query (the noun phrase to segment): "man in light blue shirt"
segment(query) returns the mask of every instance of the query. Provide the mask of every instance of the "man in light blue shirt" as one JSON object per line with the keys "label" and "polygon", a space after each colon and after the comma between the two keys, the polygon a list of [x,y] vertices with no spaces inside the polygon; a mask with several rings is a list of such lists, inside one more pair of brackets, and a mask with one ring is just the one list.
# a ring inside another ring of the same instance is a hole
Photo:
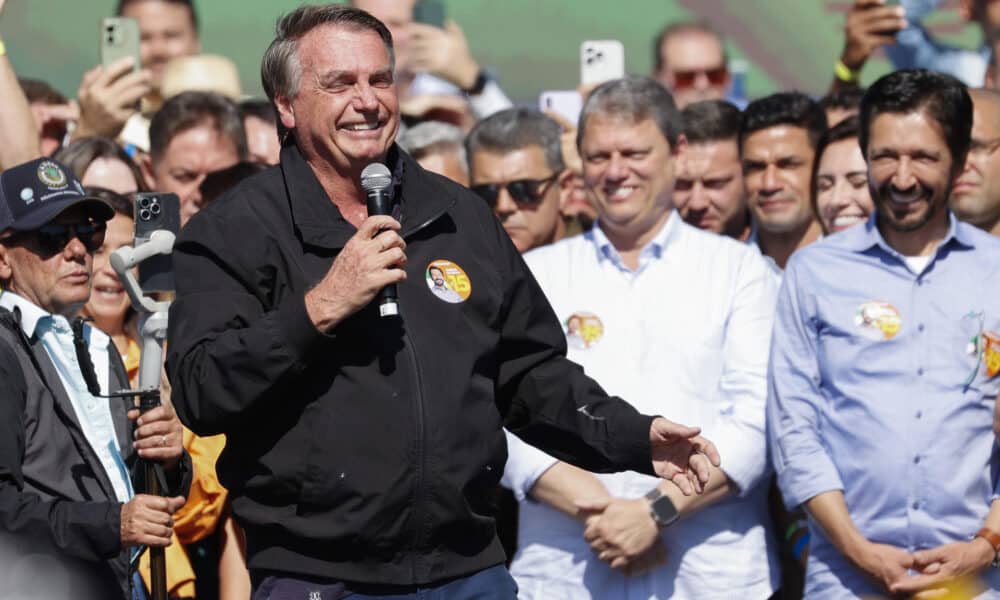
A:
{"label": "man in light blue shirt", "polygon": [[990,424],[1000,386],[1000,321],[1000,240],[956,220],[946,207],[950,189],[961,172],[970,143],[972,103],[963,85],[952,77],[924,71],[898,71],[877,81],[861,103],[861,146],[869,165],[869,180],[876,210],[867,223],[827,238],[794,254],[786,269],[772,337],[767,421],[771,455],[787,505],[807,508],[813,540],[807,570],[805,597],[831,599],[907,594],[950,586],[969,597],[1000,598],[1000,569],[991,567],[1000,549],[1000,504],[995,473],[1000,465]]}

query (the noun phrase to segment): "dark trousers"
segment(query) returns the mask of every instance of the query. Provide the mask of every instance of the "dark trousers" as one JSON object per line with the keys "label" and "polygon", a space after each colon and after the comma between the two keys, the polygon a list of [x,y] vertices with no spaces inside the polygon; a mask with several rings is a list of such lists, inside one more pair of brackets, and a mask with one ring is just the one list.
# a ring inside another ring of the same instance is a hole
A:
{"label": "dark trousers", "polygon": [[253,594],[252,600],[372,600],[512,600],[517,598],[517,586],[503,564],[473,574],[438,584],[423,586],[380,586],[345,584],[340,582],[305,579],[280,574],[252,573]]}

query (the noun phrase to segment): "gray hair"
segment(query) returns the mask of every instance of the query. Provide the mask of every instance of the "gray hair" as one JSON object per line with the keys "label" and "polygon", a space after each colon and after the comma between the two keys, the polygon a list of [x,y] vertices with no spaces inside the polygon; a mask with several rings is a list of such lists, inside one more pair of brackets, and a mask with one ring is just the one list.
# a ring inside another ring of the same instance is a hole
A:
{"label": "gray hair", "polygon": [[371,30],[380,36],[389,56],[390,68],[394,69],[395,59],[391,34],[383,23],[365,11],[347,5],[328,4],[326,5],[304,5],[281,17],[276,24],[276,36],[265,52],[261,64],[262,85],[269,99],[274,102],[277,97],[293,98],[298,94],[302,68],[297,53],[299,40],[310,31],[320,26],[330,24],[362,30]]}
{"label": "gray hair", "polygon": [[503,153],[512,152],[533,145],[540,146],[545,157],[546,164],[553,172],[563,172],[565,165],[562,154],[561,141],[562,130],[558,123],[539,111],[525,108],[512,108],[497,112],[476,124],[466,139],[465,145],[471,166],[473,155],[482,150]]}
{"label": "gray hair", "polygon": [[438,121],[425,121],[407,129],[400,133],[397,139],[398,145],[418,160],[428,155],[452,152],[456,154],[464,168],[466,165],[466,154],[464,144],[464,135],[461,129],[454,125]]}
{"label": "gray hair", "polygon": [[581,146],[589,119],[596,115],[617,119],[623,119],[632,123],[639,123],[651,118],[672,147],[676,144],[681,128],[680,114],[670,92],[660,83],[648,77],[629,76],[623,79],[613,80],[602,84],[593,91],[585,102],[580,116],[577,134],[577,147]]}

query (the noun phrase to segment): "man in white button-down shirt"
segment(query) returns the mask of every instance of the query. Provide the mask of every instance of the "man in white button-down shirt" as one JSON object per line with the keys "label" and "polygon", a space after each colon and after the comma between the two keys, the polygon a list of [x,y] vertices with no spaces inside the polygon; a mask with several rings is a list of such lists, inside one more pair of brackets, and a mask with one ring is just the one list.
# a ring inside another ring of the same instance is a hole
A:
{"label": "man in white button-down shirt", "polygon": [[523,598],[731,598],[769,598],[778,579],[774,544],[768,529],[764,416],[766,363],[776,292],[776,279],[757,249],[686,225],[673,209],[671,198],[675,159],[685,148],[672,98],[658,83],[646,78],[631,78],[602,84],[588,99],[581,118],[578,140],[586,181],[599,212],[598,225],[590,232],[528,253],[525,258],[573,340],[568,355],[610,392],[628,399],[642,410],[678,416],[681,421],[699,424],[718,445],[723,459],[700,496],[684,496],[676,486],[635,474],[595,475],[570,467],[508,435],[510,456],[504,478],[520,500],[519,549],[511,568]]}

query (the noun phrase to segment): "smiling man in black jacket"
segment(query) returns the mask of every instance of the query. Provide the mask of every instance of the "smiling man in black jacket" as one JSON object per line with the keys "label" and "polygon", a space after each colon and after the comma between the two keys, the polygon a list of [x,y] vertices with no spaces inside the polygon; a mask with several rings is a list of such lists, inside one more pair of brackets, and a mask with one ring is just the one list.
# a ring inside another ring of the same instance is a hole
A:
{"label": "smiling man in black jacket", "polygon": [[[566,357],[565,337],[548,303],[490,208],[462,187],[425,171],[393,144],[399,121],[393,74],[392,40],[382,23],[358,9],[332,5],[300,8],[281,19],[261,66],[264,85],[289,133],[278,166],[250,178],[190,221],[174,249],[178,297],[172,308],[168,368],[182,419],[198,434],[226,433],[229,441],[217,467],[244,530],[256,597],[339,597],[347,591],[375,596],[433,590],[437,597],[513,598],[515,592],[494,527],[492,495],[507,456],[502,426],[554,455],[592,471],[637,470],[670,478],[690,492],[698,491],[718,453],[695,429],[638,413],[624,401],[609,396]],[[359,178],[363,167],[382,161],[393,171],[394,216],[368,216]],[[399,285],[400,317],[380,318],[373,297],[390,282]],[[454,295],[434,295],[432,271],[442,273]]]}

